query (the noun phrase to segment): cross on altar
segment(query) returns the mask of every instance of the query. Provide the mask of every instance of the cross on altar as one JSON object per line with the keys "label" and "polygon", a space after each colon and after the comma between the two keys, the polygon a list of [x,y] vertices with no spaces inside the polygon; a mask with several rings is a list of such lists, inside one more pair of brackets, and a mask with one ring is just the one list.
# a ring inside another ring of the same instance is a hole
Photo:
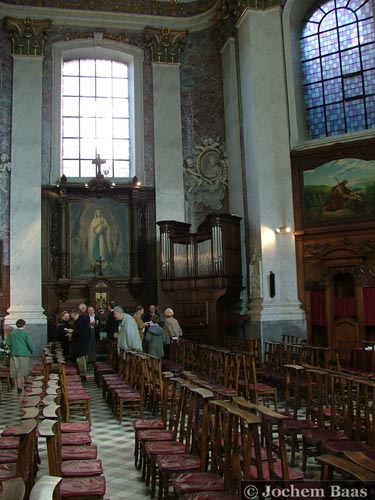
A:
{"label": "cross on altar", "polygon": [[93,161],[92,159],[92,163],[96,165],[96,176],[100,176],[102,175],[101,170],[101,165],[106,163],[106,160],[104,160],[100,158],[100,154],[96,154],[96,157]]}
{"label": "cross on altar", "polygon": [[102,276],[103,276],[103,271],[102,269],[103,263],[106,261],[100,256],[98,260],[96,260],[97,263],[99,267],[99,274],[97,275]]}

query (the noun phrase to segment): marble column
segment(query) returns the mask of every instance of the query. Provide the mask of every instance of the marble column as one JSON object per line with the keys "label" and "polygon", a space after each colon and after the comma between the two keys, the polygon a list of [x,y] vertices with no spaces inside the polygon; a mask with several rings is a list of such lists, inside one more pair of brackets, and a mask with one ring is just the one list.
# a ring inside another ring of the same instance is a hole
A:
{"label": "marble column", "polygon": [[[300,306],[297,290],[297,277],[295,247],[293,233],[293,204],[289,144],[289,133],[281,20],[281,11],[279,7],[263,11],[246,9],[238,24],[238,56],[240,68],[240,87],[242,110],[243,142],[243,156],[246,172],[246,187],[248,200],[249,240],[251,255],[250,301],[249,314],[251,318],[251,334],[261,336],[262,340],[280,340],[284,334],[306,337],[305,315]],[[284,225],[291,226],[292,232],[276,234],[274,229]],[[275,295],[271,297],[270,273],[275,273]]]}
{"label": "marble column", "polygon": [[5,322],[12,325],[21,317],[26,321],[26,329],[31,332],[36,354],[40,354],[47,341],[47,325],[42,305],[41,244],[41,182],[42,110],[42,74],[43,58],[14,55],[13,60],[12,142],[11,157],[12,161],[10,203],[10,306]]}

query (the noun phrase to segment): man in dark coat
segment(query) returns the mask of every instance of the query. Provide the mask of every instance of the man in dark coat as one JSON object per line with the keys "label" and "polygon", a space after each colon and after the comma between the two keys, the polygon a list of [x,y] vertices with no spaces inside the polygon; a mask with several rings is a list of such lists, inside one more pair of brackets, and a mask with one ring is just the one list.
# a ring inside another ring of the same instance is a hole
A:
{"label": "man in dark coat", "polygon": [[109,310],[106,320],[106,325],[107,339],[110,340],[114,340],[114,334],[118,332],[118,328],[119,322],[115,319],[113,310],[115,306],[115,302],[111,301],[108,305],[108,312]]}
{"label": "man in dark coat", "polygon": [[89,353],[90,331],[90,325],[87,316],[81,316],[78,310],[74,310],[71,312],[71,316],[74,322],[74,328],[71,337],[72,344],[71,345],[72,353],[76,360],[81,378],[84,382],[86,379],[86,370],[87,372],[86,357]]}

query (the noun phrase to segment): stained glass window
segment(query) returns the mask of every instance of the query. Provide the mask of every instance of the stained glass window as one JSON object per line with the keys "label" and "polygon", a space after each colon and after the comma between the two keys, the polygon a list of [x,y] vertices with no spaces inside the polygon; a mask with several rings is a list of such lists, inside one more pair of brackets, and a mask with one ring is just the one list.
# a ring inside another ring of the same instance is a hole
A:
{"label": "stained glass window", "polygon": [[106,162],[101,168],[102,173],[107,177],[129,177],[130,151],[128,65],[123,63],[101,59],[77,59],[63,62],[62,103],[62,147],[63,173],[68,177],[95,177],[96,168],[92,161],[98,153]]}
{"label": "stained glass window", "polygon": [[375,39],[372,0],[322,0],[316,2],[303,23],[300,40],[301,58],[307,125],[310,139],[314,139],[363,130],[375,127]]}

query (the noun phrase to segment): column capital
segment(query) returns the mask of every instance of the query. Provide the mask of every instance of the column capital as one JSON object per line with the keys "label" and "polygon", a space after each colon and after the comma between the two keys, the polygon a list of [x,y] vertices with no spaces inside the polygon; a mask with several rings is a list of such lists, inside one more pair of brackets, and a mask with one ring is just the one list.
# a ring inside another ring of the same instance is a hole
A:
{"label": "column capital", "polygon": [[51,25],[51,20],[33,20],[28,17],[24,19],[6,17],[5,20],[5,28],[12,43],[12,55],[33,56],[43,56],[45,43],[48,41],[47,34]]}
{"label": "column capital", "polygon": [[155,29],[153,28],[145,28],[146,47],[150,48],[151,56],[151,61],[156,63],[173,64],[178,64],[180,55],[184,50],[186,43],[186,39],[188,31],[184,30],[172,30],[168,28]]}

